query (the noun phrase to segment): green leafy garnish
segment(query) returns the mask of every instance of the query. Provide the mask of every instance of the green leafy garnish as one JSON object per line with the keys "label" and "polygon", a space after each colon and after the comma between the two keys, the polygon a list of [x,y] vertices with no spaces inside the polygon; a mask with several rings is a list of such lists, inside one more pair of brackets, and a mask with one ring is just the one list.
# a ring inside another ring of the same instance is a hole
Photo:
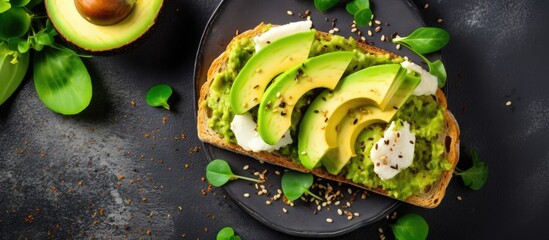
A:
{"label": "green leafy garnish", "polygon": [[[35,13],[33,8],[41,4],[43,0],[0,0],[0,77],[0,105],[4,102],[15,90],[21,83],[26,73],[29,69],[29,56],[33,56],[33,73],[35,88],[41,101],[52,111],[66,115],[79,113],[89,105],[92,94],[91,78],[79,55],[61,44],[55,42],[56,31],[47,17],[43,13],[43,8],[36,8],[42,15]],[[32,55],[31,51],[36,51]]]}
{"label": "green leafy garnish", "polygon": [[160,83],[156,85],[149,89],[146,95],[146,101],[148,105],[155,107],[161,106],[166,109],[170,111],[170,105],[169,107],[168,100],[171,95],[172,95],[173,91],[171,87],[169,85]]}
{"label": "green leafy garnish", "polygon": [[312,174],[308,173],[303,173],[292,171],[284,173],[281,180],[282,190],[287,199],[292,201],[297,199],[301,197],[305,193],[314,197],[322,201],[322,198],[312,193],[309,189],[313,183],[314,179]]}
{"label": "green leafy garnish", "polygon": [[440,28],[434,27],[420,27],[413,32],[409,35],[405,37],[396,37],[391,40],[395,43],[399,43],[408,47],[413,48],[416,53],[423,54],[427,54],[438,51],[448,44],[450,36],[446,30]]}
{"label": "green leafy garnish", "polygon": [[[370,6],[369,0],[354,0],[346,3],[346,9],[350,14],[354,16],[355,23],[359,26],[364,26],[369,24],[371,20],[372,16],[372,12]],[[334,7],[340,3],[340,0],[314,0],[314,4],[316,9],[322,12],[324,12]]]}
{"label": "green leafy garnish", "polygon": [[399,240],[421,240],[426,239],[428,235],[429,229],[428,223],[426,222],[424,218],[417,214],[410,213],[400,217],[395,223],[390,226],[395,237]]}
{"label": "green leafy garnish", "polygon": [[206,170],[206,177],[209,182],[214,186],[219,187],[225,184],[231,180],[240,179],[247,180],[260,183],[261,181],[256,179],[235,175],[232,171],[229,165],[226,161],[219,159],[215,159],[208,164]]}
{"label": "green leafy garnish", "polygon": [[216,237],[216,240],[240,240],[241,238],[239,236],[235,235],[234,229],[230,227],[225,227],[219,231]]}
{"label": "green leafy garnish", "polygon": [[326,11],[330,9],[339,3],[340,0],[314,0],[314,4],[316,9],[320,11]]}
{"label": "green leafy garnish", "polygon": [[471,154],[472,155],[473,165],[472,167],[464,171],[457,168],[456,167],[456,171],[455,175],[461,176],[464,184],[474,190],[480,190],[486,182],[488,174],[488,168],[487,164],[479,159],[478,155],[476,150],[473,150]]}
{"label": "green leafy garnish", "polygon": [[23,80],[28,68],[30,56],[29,53],[20,54],[19,52],[10,50],[4,42],[0,42],[0,72],[2,75],[0,81],[0,105],[6,101],[10,97],[20,84]]}
{"label": "green leafy garnish", "polygon": [[427,64],[429,68],[429,73],[437,77],[438,83],[438,87],[441,88],[446,84],[447,74],[443,64],[439,59],[434,62],[429,61],[423,54],[432,53],[441,49],[449,42],[449,33],[441,28],[431,27],[420,27],[406,37],[399,37],[393,38],[392,42],[400,44],[411,50],[423,59]]}
{"label": "green leafy garnish", "polygon": [[33,63],[34,65],[34,84],[39,97],[46,106],[53,111],[59,113],[66,115],[76,114],[84,110],[90,103],[92,96],[92,88],[91,77],[81,59],[69,49],[63,48],[59,49],[48,46],[35,54]]}
{"label": "green leafy garnish", "polygon": [[31,25],[31,16],[26,12],[24,8],[11,6],[10,8],[0,14],[0,40],[6,41],[11,38],[17,38],[22,36],[28,32]]}
{"label": "green leafy garnish", "polygon": [[357,25],[360,26],[364,26],[369,24],[371,20],[372,16],[372,12],[370,8],[370,5],[369,0],[355,0],[348,3],[347,2],[346,8],[347,12],[348,12],[354,16],[354,20]]}

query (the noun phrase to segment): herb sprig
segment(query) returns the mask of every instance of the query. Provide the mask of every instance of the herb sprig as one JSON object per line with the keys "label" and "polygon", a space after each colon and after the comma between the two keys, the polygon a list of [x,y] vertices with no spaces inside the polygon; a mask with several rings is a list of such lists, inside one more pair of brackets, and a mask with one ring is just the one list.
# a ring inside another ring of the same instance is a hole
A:
{"label": "herb sprig", "polygon": [[225,227],[219,231],[216,237],[216,240],[241,240],[241,238],[235,234],[235,232],[233,228],[229,227]]}
{"label": "herb sprig", "polygon": [[170,110],[170,106],[168,103],[168,101],[173,92],[172,88],[168,85],[163,83],[161,83],[154,86],[149,89],[146,95],[146,100],[147,104],[151,106],[156,107],[162,106],[165,110]]}
{"label": "herb sprig", "polygon": [[389,225],[392,229],[393,233],[398,240],[423,240],[427,238],[429,230],[429,226],[425,219],[421,216],[417,214],[413,213],[409,213],[402,216],[393,224]]}
{"label": "herb sprig", "polygon": [[438,87],[441,88],[445,85],[447,77],[446,71],[442,61],[438,60],[431,62],[423,55],[438,51],[448,44],[449,40],[449,33],[443,29],[435,27],[420,27],[406,37],[396,37],[392,39],[393,43],[401,44],[412,51],[420,57],[426,62],[429,68],[429,72],[433,75],[437,77],[438,83]]}
{"label": "herb sprig", "polygon": [[206,168],[206,177],[209,182],[214,186],[218,187],[222,186],[231,180],[240,179],[251,181],[259,183],[262,182],[260,180],[246,177],[237,175],[233,173],[229,165],[226,161],[219,159],[215,159],[208,164]]}
{"label": "herb sprig", "polygon": [[0,105],[18,88],[29,69],[29,60],[31,51],[35,52],[32,58],[35,88],[41,101],[50,109],[55,112],[67,115],[77,114],[82,111],[89,105],[92,95],[91,78],[86,67],[80,58],[87,56],[80,55],[56,41],[57,32],[43,11],[42,0],[0,0],[0,75],[4,77],[0,79]]}
{"label": "herb sprig", "polygon": [[292,201],[297,199],[301,197],[305,193],[312,196],[317,199],[322,201],[322,198],[312,193],[309,189],[313,183],[314,178],[312,174],[308,173],[302,173],[293,171],[285,172],[282,177],[281,182],[282,190],[287,199]]}
{"label": "herb sprig", "polygon": [[478,158],[478,154],[476,150],[472,150],[472,159],[473,163],[472,167],[464,171],[456,167],[455,175],[461,176],[464,184],[474,190],[480,190],[484,185],[487,179],[488,173],[488,165],[484,162]]}
{"label": "herb sprig", "polygon": [[[346,9],[350,14],[354,16],[355,23],[359,26],[364,26],[369,24],[371,20],[372,16],[372,12],[370,6],[369,0],[354,0],[346,3]],[[326,12],[339,4],[342,0],[314,0],[314,4],[316,9],[322,12]]]}

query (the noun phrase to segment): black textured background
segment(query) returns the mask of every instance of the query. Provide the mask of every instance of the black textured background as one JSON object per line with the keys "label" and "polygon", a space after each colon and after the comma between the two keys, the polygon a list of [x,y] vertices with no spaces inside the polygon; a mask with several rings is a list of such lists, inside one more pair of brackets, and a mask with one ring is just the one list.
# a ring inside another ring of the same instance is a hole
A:
{"label": "black textured background", "polygon": [[[220,0],[167,1],[157,27],[142,44],[124,53],[108,57],[95,57],[84,60],[93,78],[94,96],[88,109],[76,116],[67,117],[50,112],[38,99],[30,76],[7,102],[0,107],[0,239],[139,239],[214,239],[217,232],[224,226],[232,226],[243,239],[293,239],[258,222],[243,211],[219,188],[207,189],[207,182],[201,181],[207,161],[203,151],[196,151],[200,143],[196,136],[193,90],[193,70],[195,56],[203,29]],[[410,212],[419,213],[430,223],[429,239],[491,239],[497,237],[509,239],[539,236],[547,231],[542,228],[542,221],[549,211],[549,147],[549,84],[545,72],[545,59],[549,49],[544,43],[549,25],[549,2],[540,0],[518,1],[475,1],[471,0],[451,1],[416,1],[428,25],[440,26],[452,33],[451,42],[443,51],[448,77],[448,102],[461,127],[462,157],[459,166],[465,168],[470,166],[470,149],[478,149],[480,158],[489,163],[490,173],[486,184],[481,191],[468,190],[457,177],[452,180],[443,203],[435,209],[424,209],[404,204],[397,209],[398,215]],[[160,82],[169,83],[176,93],[171,102],[172,111],[148,107],[144,101],[145,92],[153,85]],[[378,239],[380,227],[389,239],[393,238],[388,226],[393,220],[383,220],[340,237],[340,239]]]}

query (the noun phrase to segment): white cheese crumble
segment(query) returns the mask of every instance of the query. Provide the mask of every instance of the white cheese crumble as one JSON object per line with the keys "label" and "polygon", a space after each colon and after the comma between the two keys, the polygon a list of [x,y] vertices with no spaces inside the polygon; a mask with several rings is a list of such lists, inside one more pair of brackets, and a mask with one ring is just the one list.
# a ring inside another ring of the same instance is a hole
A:
{"label": "white cheese crumble", "polygon": [[291,138],[289,130],[285,133],[283,137],[278,143],[274,145],[270,145],[264,142],[256,129],[257,128],[257,124],[253,119],[250,113],[246,113],[242,115],[235,115],[231,123],[230,128],[233,132],[236,138],[238,144],[244,149],[248,151],[258,152],[263,151],[271,152],[279,149],[282,147],[292,143],[293,142]]}
{"label": "white cheese crumble", "polygon": [[256,52],[258,51],[270,43],[280,38],[293,34],[301,32],[309,31],[312,26],[312,21],[308,20],[304,20],[306,21],[301,21],[293,22],[278,26],[274,26],[270,29],[262,34],[258,36],[254,37],[255,47]]}
{"label": "white cheese crumble", "polygon": [[408,122],[404,121],[402,127],[395,132],[395,122],[393,121],[389,127],[384,133],[383,137],[373,146],[369,156],[374,164],[374,172],[383,180],[391,179],[402,170],[408,168],[412,163],[414,155],[415,143],[415,135],[410,130],[410,126]]}
{"label": "white cheese crumble", "polygon": [[418,73],[421,77],[421,80],[419,84],[416,88],[413,93],[413,95],[417,96],[426,95],[435,95],[438,87],[438,82],[437,77],[434,76],[420,66],[414,63],[407,61],[401,62],[401,66],[411,71]]}

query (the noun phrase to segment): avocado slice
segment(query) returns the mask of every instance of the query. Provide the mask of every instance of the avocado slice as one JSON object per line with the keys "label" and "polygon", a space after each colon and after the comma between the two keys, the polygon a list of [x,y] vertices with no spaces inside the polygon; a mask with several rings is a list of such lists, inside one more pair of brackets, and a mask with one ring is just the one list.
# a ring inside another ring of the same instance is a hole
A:
{"label": "avocado slice", "polygon": [[374,106],[362,106],[354,109],[345,115],[338,126],[337,141],[338,143],[337,148],[330,149],[326,155],[321,160],[323,166],[331,173],[337,175],[355,154],[355,145],[357,137],[364,129],[372,124],[379,122],[389,122],[408,99],[421,81],[420,77],[416,76],[415,73],[407,74],[403,83],[398,89],[389,102],[390,107],[383,111]]}
{"label": "avocado slice", "polygon": [[323,88],[334,89],[354,55],[352,51],[339,51],[320,55],[309,59],[302,64],[296,66],[276,77],[274,81],[266,90],[261,101],[258,113],[258,131],[263,141],[271,145],[276,144],[283,136],[291,126],[291,116],[296,102],[307,92],[316,88]]}
{"label": "avocado slice", "polygon": [[300,124],[298,136],[298,144],[299,158],[303,166],[309,169],[313,168],[319,164],[321,159],[329,149],[337,147],[337,126],[349,110],[364,105],[372,105],[377,107],[381,110],[385,110],[390,102],[391,98],[405,79],[406,74],[406,70],[398,64],[385,64],[366,68],[350,75],[341,80],[337,87],[332,91],[325,90],[318,95],[313,101],[305,113]]}
{"label": "avocado slice", "polygon": [[240,115],[245,113],[255,106],[260,103],[265,90],[267,86],[275,76],[293,67],[306,61],[315,35],[314,31],[309,31],[289,35],[274,41],[257,52],[248,60],[234,81],[230,91],[230,103],[232,111],[236,114]]}
{"label": "avocado slice", "polygon": [[137,1],[127,16],[115,23],[110,25],[99,25],[91,22],[81,15],[77,8],[74,0],[44,0],[48,16],[58,33],[67,41],[83,52],[94,53],[113,53],[131,45],[143,36],[155,24],[161,10],[164,0]]}

